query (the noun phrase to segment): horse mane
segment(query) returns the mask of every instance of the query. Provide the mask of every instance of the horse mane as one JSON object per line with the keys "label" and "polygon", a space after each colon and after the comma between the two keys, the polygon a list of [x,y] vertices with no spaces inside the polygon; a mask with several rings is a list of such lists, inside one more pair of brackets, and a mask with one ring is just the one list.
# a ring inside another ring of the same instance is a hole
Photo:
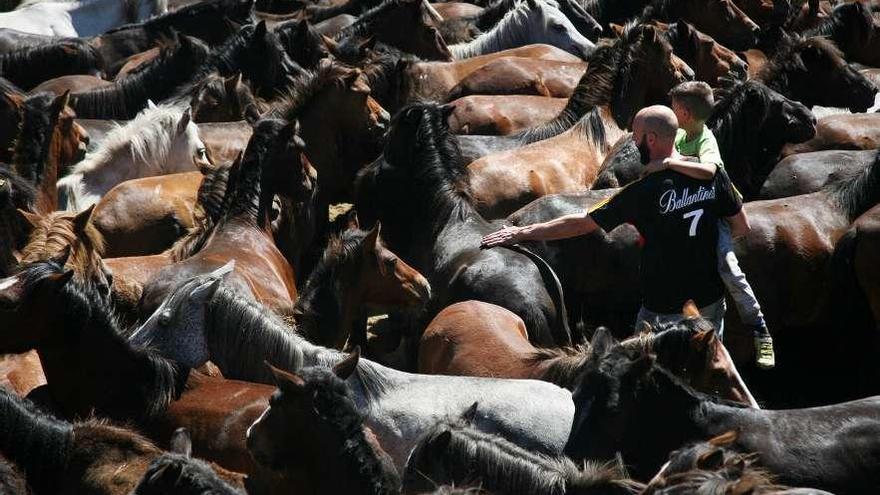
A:
{"label": "horse mane", "polygon": [[183,36],[178,44],[161,50],[160,54],[155,60],[148,62],[146,67],[109,86],[71,95],[71,104],[79,118],[132,119],[145,105],[148,98],[160,101],[170,96],[174,90],[191,79],[193,68],[198,67],[208,58],[209,50],[205,44],[195,39]]}
{"label": "horse mane", "polygon": [[575,386],[585,364],[590,345],[580,344],[572,347],[544,348],[537,348],[526,357],[526,361],[530,364],[535,364],[550,361],[545,374],[541,379],[571,390]]}
{"label": "horse mane", "polygon": [[[423,463],[442,463],[445,469],[458,481],[477,483],[488,490],[511,494],[563,494],[570,490],[577,492],[590,488],[606,493],[637,493],[634,483],[622,480],[623,476],[617,468],[592,462],[586,462],[581,471],[567,456],[552,457],[530,452],[500,436],[480,431],[461,421],[443,420],[434,425],[419,440],[409,456],[403,478],[404,487],[420,485],[423,478],[429,474],[420,472]],[[467,478],[477,476],[476,480]]]}
{"label": "horse mane", "polygon": [[789,86],[792,75],[805,67],[799,52],[810,47],[815,47],[837,60],[845,60],[844,54],[831,39],[820,37],[807,37],[799,35],[788,35],[782,37],[777,46],[777,51],[760,70],[755,79],[762,82],[771,89],[784,94],[784,90]]}
{"label": "horse mane", "polygon": [[341,87],[344,83],[343,78],[354,70],[346,65],[328,60],[322,60],[314,71],[307,71],[301,76],[293,80],[284,93],[273,105],[272,116],[289,121],[296,119],[306,106],[312,102],[315,96],[328,87]]}
{"label": "horse mane", "polygon": [[201,460],[170,452],[163,454],[151,462],[138,484],[130,495],[161,495],[169,493],[174,493],[214,495],[242,495],[242,492],[231,486],[219,477],[209,464]]}
{"label": "horse mane", "polygon": [[[176,364],[148,350],[135,349],[127,342],[111,303],[91,284],[84,284],[72,278],[56,291],[56,307],[62,315],[62,320],[66,322],[65,335],[75,342],[96,338],[104,339],[114,347],[113,352],[133,363],[137,369],[137,375],[126,377],[136,385],[108,391],[123,401],[127,399],[136,401],[132,408],[123,412],[124,418],[153,419],[161,415],[181,389],[188,373],[178,368]],[[19,274],[24,293],[28,293],[47,278],[65,273],[65,268],[51,259],[26,265]],[[118,411],[97,411],[97,413],[111,417]]]}
{"label": "horse mane", "polygon": [[402,71],[410,64],[419,61],[418,57],[408,54],[388,45],[383,45],[380,49],[372,50],[370,56],[362,65],[362,71],[372,94],[379,99],[383,107],[388,107],[395,102],[381,101],[382,97],[388,95],[395,96],[401,84]]}
{"label": "horse mane", "polygon": [[365,493],[376,494],[388,494],[399,493],[400,481],[395,470],[390,469],[383,464],[375,451],[366,438],[363,427],[364,415],[358,408],[345,381],[338,377],[327,367],[308,367],[298,372],[299,376],[303,379],[309,392],[313,394],[314,410],[318,419],[327,425],[338,434],[341,441],[337,455],[343,460],[349,460],[361,480],[367,484]]}
{"label": "horse mane", "polygon": [[879,150],[873,162],[863,170],[859,171],[848,177],[844,177],[829,185],[829,194],[851,221],[855,219],[880,201],[880,152]]}
{"label": "horse mane", "polygon": [[178,131],[178,126],[184,114],[184,108],[168,105],[161,105],[154,108],[146,108],[136,115],[134,119],[121,126],[117,125],[114,129],[107,133],[98,149],[88,155],[72,169],[71,174],[82,174],[95,171],[124,155],[130,156],[133,161],[140,162],[155,175],[160,173],[169,156]]}
{"label": "horse mane", "polygon": [[103,236],[91,222],[86,223],[82,238],[74,230],[74,224],[75,212],[55,211],[40,217],[40,224],[33,228],[27,244],[21,251],[21,264],[32,263],[55,256],[69,247],[72,248],[69,261],[75,268],[77,274],[83,276],[89,274],[98,273],[101,269],[101,257],[105,250],[105,242]]}
{"label": "horse mane", "polygon": [[[264,383],[274,383],[273,378],[265,366],[266,361],[285,370],[297,370],[307,366],[333,367],[343,356],[340,352],[314,345],[285,324],[281,317],[268,310],[262,305],[228,287],[221,285],[208,304],[205,331],[211,351],[211,360],[221,368],[228,377]],[[368,398],[378,398],[385,394],[387,389],[387,380],[380,367],[365,359],[361,359],[354,373]]]}
{"label": "horse mane", "polygon": [[27,179],[34,185],[39,185],[42,181],[50,150],[50,146],[57,120],[59,116],[51,114],[50,110],[55,99],[54,95],[47,93],[39,93],[29,97],[23,102],[21,114],[20,132],[13,148],[13,164],[19,175]]}
{"label": "horse mane", "polygon": [[639,60],[641,53],[638,49],[642,47],[643,31],[639,25],[628,23],[622,35],[616,40],[599,44],[590,59],[587,68],[562,111],[551,121],[513,135],[523,144],[541,141],[560,134],[578,122],[589,112],[597,107],[612,104],[622,98],[631,83],[633,65]]}
{"label": "horse mane", "polygon": [[729,465],[717,471],[700,470],[696,469],[687,472],[670,475],[665,481],[664,485],[651,492],[660,495],[681,495],[698,493],[702,495],[722,495],[732,493],[771,493],[784,491],[788,488],[775,484],[772,474],[765,470],[748,465],[743,470]]}
{"label": "horse mane", "polygon": [[194,213],[194,224],[183,237],[177,240],[167,252],[175,263],[188,258],[200,251],[207,241],[213,231],[213,227],[218,223],[224,212],[224,199],[226,195],[231,168],[230,164],[216,166],[208,170],[204,175],[198,190]]}
{"label": "horse mane", "polygon": [[[109,29],[105,34],[109,34],[134,28],[143,28],[157,30],[165,30],[173,28],[175,22],[182,18],[199,16],[207,12],[214,11],[218,11],[222,12],[224,16],[230,16],[231,13],[235,13],[234,7],[241,5],[253,5],[253,0],[212,0],[204,0],[197,3],[185,5],[172,11],[163,13],[141,22],[129,23]],[[243,18],[232,17],[234,21],[248,21],[250,16]]]}
{"label": "horse mane", "polygon": [[6,207],[15,208],[31,211],[35,203],[37,194],[36,189],[33,183],[17,174],[16,172],[10,169],[8,165],[0,163],[0,211]]}
{"label": "horse mane", "polygon": [[0,440],[3,446],[3,454],[25,472],[28,483],[40,492],[53,493],[62,488],[58,485],[62,478],[59,474],[65,470],[73,442],[73,429],[71,424],[57,419],[41,411],[31,401],[19,397],[3,388],[0,389]]}
{"label": "horse mane", "polygon": [[314,340],[320,325],[333,326],[327,319],[337,318],[341,311],[339,297],[323,297],[327,292],[338,293],[343,289],[339,286],[348,282],[344,275],[352,269],[352,263],[359,263],[362,257],[367,232],[359,229],[349,229],[336,236],[331,236],[321,258],[311,272],[299,294],[293,310],[297,332],[310,340]]}
{"label": "horse mane", "polygon": [[[753,150],[760,144],[759,135],[762,130],[762,125],[770,116],[771,90],[764,84],[756,80],[733,81],[732,85],[723,92],[724,96],[717,101],[709,118],[706,123],[716,137],[722,157],[734,157],[743,150]],[[759,115],[742,112],[749,103],[760,110]],[[748,122],[743,122],[743,117],[747,118]],[[760,104],[755,106],[756,102]]]}
{"label": "horse mane", "polygon": [[19,86],[26,88],[31,88],[48,79],[59,76],[70,74],[85,74],[92,70],[99,69],[103,67],[103,61],[98,51],[84,40],[76,39],[64,39],[59,41],[41,45],[23,47],[0,54],[0,74]]}
{"label": "horse mane", "polygon": [[[533,9],[529,2],[522,1],[515,4],[515,8],[507,11],[499,21],[488,31],[484,32],[471,41],[447,46],[455,59],[463,59],[495,51],[501,46],[505,46],[509,44],[515,44],[522,41],[525,30],[521,26],[530,19]],[[546,4],[538,1],[536,9],[546,8]]]}

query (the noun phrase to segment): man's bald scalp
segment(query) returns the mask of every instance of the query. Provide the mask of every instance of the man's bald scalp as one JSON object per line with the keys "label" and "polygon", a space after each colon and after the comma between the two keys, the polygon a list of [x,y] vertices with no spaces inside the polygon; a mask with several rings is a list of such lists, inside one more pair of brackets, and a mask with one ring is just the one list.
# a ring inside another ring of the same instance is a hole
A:
{"label": "man's bald scalp", "polygon": [[668,107],[661,105],[655,105],[644,108],[635,115],[633,128],[635,126],[635,122],[639,122],[644,133],[653,132],[659,137],[668,138],[674,138],[678,127],[678,121],[673,111]]}

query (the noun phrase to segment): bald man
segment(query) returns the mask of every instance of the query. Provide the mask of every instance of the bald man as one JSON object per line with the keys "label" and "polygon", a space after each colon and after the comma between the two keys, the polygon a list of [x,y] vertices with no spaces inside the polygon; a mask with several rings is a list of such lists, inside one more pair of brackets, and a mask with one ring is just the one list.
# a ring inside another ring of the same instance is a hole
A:
{"label": "bald man", "polygon": [[[609,232],[622,223],[630,223],[636,227],[644,241],[641,258],[642,307],[636,320],[653,323],[680,320],[683,305],[693,299],[703,314],[720,328],[725,309],[722,282],[718,272],[717,253],[718,219],[736,217],[742,206],[741,200],[723,169],[707,180],[678,173],[673,166],[661,171],[648,175],[622,189],[615,195],[586,212],[564,216],[547,222],[520,227],[508,227],[482,238],[482,247],[489,247],[529,240],[555,240],[587,234],[600,228]],[[638,112],[633,121],[633,139],[639,151],[642,163],[647,166],[680,161],[673,148],[678,124],[673,110],[663,106],[650,106]]]}

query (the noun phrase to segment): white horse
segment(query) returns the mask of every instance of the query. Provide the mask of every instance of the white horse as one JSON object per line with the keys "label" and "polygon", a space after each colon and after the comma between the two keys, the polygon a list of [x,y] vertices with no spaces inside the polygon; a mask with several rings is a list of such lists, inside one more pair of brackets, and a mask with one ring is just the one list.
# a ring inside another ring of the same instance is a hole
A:
{"label": "white horse", "polygon": [[113,187],[127,180],[145,177],[193,171],[209,165],[205,145],[200,138],[198,128],[191,118],[191,109],[164,105],[157,107],[150,101],[148,107],[123,126],[118,126],[106,135],[98,148],[73,168],[72,173],[57,182],[60,202],[69,211],[81,211],[94,204]]}
{"label": "white horse", "polygon": [[138,22],[167,11],[167,0],[81,0],[69,2],[40,2],[21,6],[16,10],[0,14],[0,28],[10,28],[27,33],[63,37],[85,37],[99,35],[113,28],[126,23]]}
{"label": "white horse", "polygon": [[559,10],[555,2],[540,0],[526,0],[521,2],[504,16],[492,29],[469,42],[456,44],[448,47],[455,59],[464,59],[537,43],[552,45],[584,59],[589,58],[596,46],[578,31],[564,13]]}

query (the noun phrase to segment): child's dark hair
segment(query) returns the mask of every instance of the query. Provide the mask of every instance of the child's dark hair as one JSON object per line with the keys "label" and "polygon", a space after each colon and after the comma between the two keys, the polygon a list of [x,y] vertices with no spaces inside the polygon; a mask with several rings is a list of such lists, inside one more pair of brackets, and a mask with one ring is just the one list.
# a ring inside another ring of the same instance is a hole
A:
{"label": "child's dark hair", "polygon": [[669,93],[670,98],[682,104],[693,114],[696,119],[706,121],[711,114],[714,104],[714,99],[712,89],[707,83],[700,81],[688,81],[675,86]]}

